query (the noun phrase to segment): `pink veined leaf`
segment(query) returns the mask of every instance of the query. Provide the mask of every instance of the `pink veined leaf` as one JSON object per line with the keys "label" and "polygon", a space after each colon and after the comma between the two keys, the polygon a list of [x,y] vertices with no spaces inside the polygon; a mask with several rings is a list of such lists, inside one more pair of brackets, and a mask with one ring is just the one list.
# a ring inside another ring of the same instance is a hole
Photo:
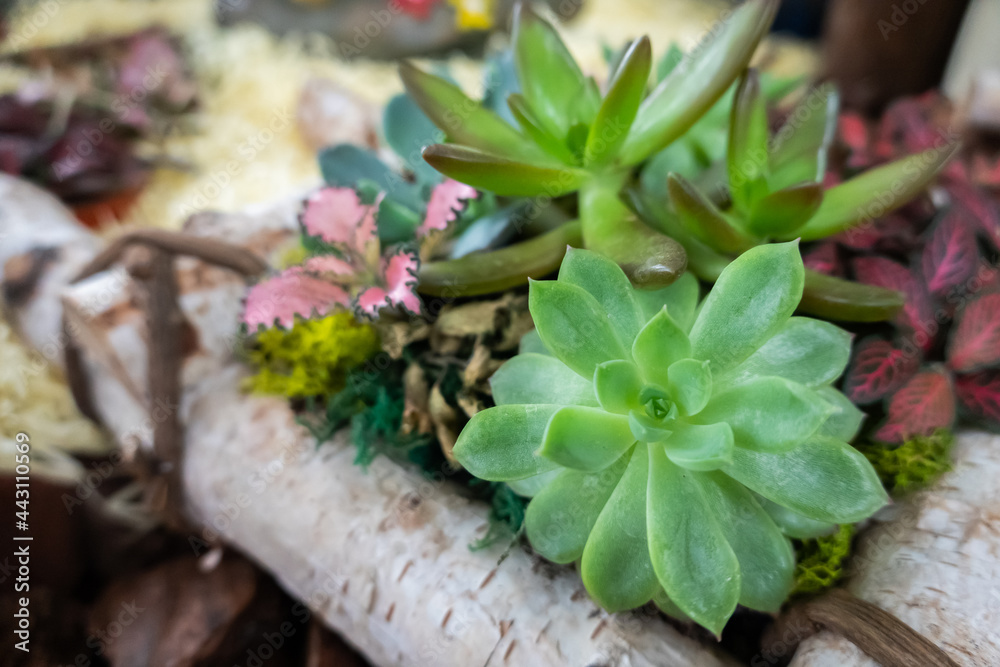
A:
{"label": "pink veined leaf", "polygon": [[851,154],[848,166],[855,168],[863,167],[871,164],[871,157],[868,152],[869,134],[866,123],[860,115],[852,112],[845,112],[838,117],[839,133],[842,140],[850,150]]}
{"label": "pink veined leaf", "polygon": [[345,246],[359,254],[363,254],[368,244],[375,239],[377,230],[375,217],[379,202],[372,205],[363,204],[355,189],[344,187],[323,187],[306,200],[301,222],[307,234],[318,237],[327,243]]}
{"label": "pink veined leaf", "polygon": [[[259,326],[272,327],[276,322],[286,329],[294,325],[296,315],[307,318],[327,315],[336,305],[347,305],[350,300],[347,291],[340,286],[311,273],[306,267],[296,265],[278,275],[259,282],[249,290],[244,308],[243,320],[251,332],[256,331]],[[314,265],[312,271],[329,270],[329,264],[324,262],[321,269]]]}
{"label": "pink veined leaf", "polygon": [[990,370],[972,375],[958,376],[955,381],[955,389],[957,397],[966,410],[976,417],[990,421],[995,425],[1000,426],[1000,370]]}
{"label": "pink veined leaf", "polygon": [[964,208],[968,215],[967,222],[972,225],[975,230],[987,238],[995,249],[1000,249],[1000,213],[996,204],[979,189],[967,183],[953,182],[947,186],[950,196],[958,205]]}
{"label": "pink veined leaf", "polygon": [[908,352],[883,339],[870,338],[860,342],[856,347],[854,355],[845,375],[843,389],[844,393],[854,404],[861,405],[872,403],[892,394],[898,390],[916,374],[921,361],[917,350]]}
{"label": "pink veined leaf", "polygon": [[837,242],[827,240],[818,244],[811,250],[803,256],[803,260],[805,267],[823,274],[842,277],[844,273],[843,267],[839,255],[840,255]]}
{"label": "pink veined leaf", "polygon": [[955,399],[951,378],[944,372],[933,370],[922,372],[916,375],[893,396],[889,404],[887,420],[874,436],[877,440],[889,443],[901,443],[913,437],[928,436],[938,429],[949,428],[954,423],[956,411]]}
{"label": "pink veined leaf", "polygon": [[468,200],[476,198],[478,194],[475,188],[451,179],[445,179],[443,182],[433,188],[423,222],[417,230],[416,234],[418,238],[426,235],[435,230],[443,230],[457,218],[459,212]]}
{"label": "pink veined leaf", "polygon": [[400,308],[412,315],[419,315],[421,311],[421,303],[416,290],[419,261],[416,255],[407,251],[400,251],[383,260],[384,269],[382,279],[384,286],[372,286],[359,293],[355,303],[356,310],[361,314],[371,318],[377,317],[380,310],[384,308]]}
{"label": "pink veined leaf", "polygon": [[1000,363],[1000,293],[992,293],[979,296],[967,303],[959,314],[956,326],[952,330],[947,352],[948,366],[959,372],[973,372]]}
{"label": "pink veined leaf", "polygon": [[975,275],[979,262],[979,252],[973,228],[969,218],[971,214],[960,205],[954,205],[930,231],[922,256],[923,275],[931,292],[940,295],[961,286]]}
{"label": "pink veined leaf", "polygon": [[916,277],[910,269],[892,260],[881,257],[859,257],[854,262],[854,268],[857,279],[861,282],[903,292],[906,298],[904,308],[897,317],[897,323],[910,331],[916,344],[926,351],[932,347],[940,326],[935,316],[934,308],[929,294],[923,282]]}

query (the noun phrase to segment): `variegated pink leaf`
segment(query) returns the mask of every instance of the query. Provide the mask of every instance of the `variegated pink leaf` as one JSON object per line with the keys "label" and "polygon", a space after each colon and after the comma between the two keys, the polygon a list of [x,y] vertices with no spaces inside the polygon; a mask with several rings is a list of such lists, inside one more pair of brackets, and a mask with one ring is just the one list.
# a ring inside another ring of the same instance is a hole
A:
{"label": "variegated pink leaf", "polygon": [[476,198],[478,194],[476,190],[470,186],[451,179],[446,179],[441,183],[433,188],[427,208],[425,217],[416,234],[418,238],[426,235],[435,230],[443,230],[457,218],[458,214],[468,200]]}
{"label": "variegated pink leaf", "polygon": [[874,338],[868,338],[857,344],[850,364],[845,374],[843,392],[853,402],[858,405],[873,403],[897,391],[917,372],[921,360],[917,351],[908,352],[885,340]]}
{"label": "variegated pink leaf", "polygon": [[889,404],[887,420],[874,436],[877,440],[890,443],[901,443],[913,437],[928,436],[938,429],[947,429],[954,423],[956,412],[955,397],[950,377],[942,371],[932,370],[919,373],[894,395]]}
{"label": "variegated pink leaf", "polygon": [[805,267],[823,274],[842,277],[844,273],[837,242],[827,240],[818,244],[803,256],[803,262]]}
{"label": "variegated pink leaf", "polygon": [[929,232],[922,258],[923,274],[931,293],[942,295],[965,284],[977,271],[979,263],[979,252],[969,212],[960,205],[954,205]]}
{"label": "variegated pink leaf", "polygon": [[369,287],[360,293],[355,302],[356,309],[360,314],[373,318],[377,317],[380,310],[384,308],[400,308],[412,315],[419,315],[421,311],[421,303],[416,291],[419,260],[413,252],[399,251],[383,260],[382,285]]}
{"label": "variegated pink leaf", "polygon": [[376,318],[381,309],[391,307],[386,290],[380,287],[374,286],[365,289],[357,297],[355,305],[355,309],[361,314],[371,318]]}
{"label": "variegated pink leaf", "polygon": [[[344,288],[320,277],[300,265],[288,269],[276,276],[259,282],[248,291],[242,319],[252,333],[261,326],[270,327],[277,323],[283,327],[290,328],[294,325],[296,315],[305,318],[327,315],[336,305],[347,305],[350,299]],[[325,268],[312,267],[314,271],[329,270],[328,263],[322,263]]]}
{"label": "variegated pink leaf", "polygon": [[1000,426],[1000,370],[989,370],[977,374],[957,377],[955,383],[957,397],[968,412],[977,418],[991,421],[994,427]]}
{"label": "variegated pink leaf", "polygon": [[911,332],[914,342],[925,351],[931,348],[940,329],[940,324],[937,320],[932,301],[924,283],[908,268],[892,260],[881,257],[860,257],[855,260],[854,267],[856,278],[861,282],[902,292],[906,295],[904,308],[897,317],[897,322]]}
{"label": "variegated pink leaf", "polygon": [[980,296],[967,303],[960,313],[955,327],[952,332],[947,351],[948,365],[957,372],[971,372],[1000,364],[1000,294],[993,293]]}
{"label": "variegated pink leaf", "polygon": [[362,255],[367,245],[376,238],[376,215],[378,202],[372,205],[363,204],[355,189],[343,187],[324,187],[313,194],[306,201],[301,220],[307,234],[317,237],[330,244],[344,246]]}

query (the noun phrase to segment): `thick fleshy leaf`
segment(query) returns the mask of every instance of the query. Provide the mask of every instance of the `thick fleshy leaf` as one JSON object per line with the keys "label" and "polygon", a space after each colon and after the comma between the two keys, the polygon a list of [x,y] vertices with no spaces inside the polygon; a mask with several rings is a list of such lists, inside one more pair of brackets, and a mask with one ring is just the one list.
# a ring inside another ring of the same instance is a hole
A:
{"label": "thick fleshy leaf", "polygon": [[904,306],[904,295],[896,291],[849,281],[833,276],[829,276],[807,268],[805,272],[805,282],[802,299],[799,308],[802,312],[826,319],[850,322],[876,322],[893,320]]}
{"label": "thick fleshy leaf", "polygon": [[543,473],[519,480],[512,480],[507,482],[507,486],[515,493],[523,497],[529,498],[533,498],[560,475],[563,470],[558,468]]}
{"label": "thick fleshy leaf", "polygon": [[[585,237],[587,248],[597,251],[620,265],[635,287],[640,290],[660,289],[673,283],[683,274],[687,266],[687,257],[684,247],[674,239],[651,228],[626,209],[621,217],[611,217],[603,220],[604,229],[594,230],[588,236],[586,218],[583,219]],[[580,205],[582,215],[587,215],[589,202],[582,191]]]}
{"label": "thick fleshy leaf", "polygon": [[624,347],[630,347],[644,322],[631,285],[626,275],[616,263],[598,253],[586,250],[569,248],[561,266],[558,277],[559,281],[581,287],[593,296],[607,313],[610,322]]}
{"label": "thick fleshy leaf", "polygon": [[980,264],[979,252],[974,228],[966,217],[967,213],[956,205],[936,224],[926,241],[922,257],[923,275],[929,290],[934,294],[945,295],[948,291],[961,286],[975,276]]}
{"label": "thick fleshy leaf", "polygon": [[534,142],[559,161],[568,164],[572,164],[576,161],[576,157],[569,149],[562,138],[552,134],[531,108],[523,95],[516,93],[510,95],[507,100],[508,108],[520,127]]}
{"label": "thick fleshy leaf", "polygon": [[836,524],[814,520],[797,513],[787,508],[777,504],[757,494],[753,494],[761,507],[784,534],[789,537],[797,539],[805,539],[814,538],[831,534],[838,528]]}
{"label": "thick fleshy leaf", "polygon": [[916,373],[921,362],[920,355],[915,352],[901,349],[888,341],[876,338],[868,338],[858,344],[844,380],[844,393],[857,405],[870,404],[894,393],[910,380]]}
{"label": "thick fleshy leaf", "polygon": [[376,228],[375,213],[379,204],[363,205],[355,189],[348,187],[325,187],[317,191],[306,200],[301,219],[302,226],[307,234],[320,238],[326,243],[346,246],[352,251],[363,255],[368,244],[376,239]]}
{"label": "thick fleshy leaf", "polygon": [[[276,323],[287,329],[294,325],[296,315],[305,318],[325,315],[338,305],[348,305],[349,296],[343,287],[315,275],[303,267],[293,267],[276,276],[259,282],[248,290],[242,319],[252,333],[261,326],[270,327]],[[350,267],[336,258],[331,258],[347,273],[351,271]],[[313,270],[318,268],[313,261]]]}
{"label": "thick fleshy leaf", "polygon": [[635,440],[629,427],[629,421],[626,416],[611,414],[601,409],[569,406],[561,409],[553,415],[543,437],[539,455],[561,466],[586,472],[597,472],[609,466],[634,444]]}
{"label": "thick fleshy leaf", "polygon": [[766,180],[768,163],[768,122],[766,105],[760,91],[759,75],[755,69],[749,68],[745,72],[736,89],[730,117],[727,163],[730,191],[736,210],[748,214],[754,201],[768,192]]}
{"label": "thick fleshy leaf", "polygon": [[443,130],[451,141],[517,160],[552,160],[544,152],[501,118],[464,94],[458,87],[442,78],[424,72],[404,61],[399,67],[400,76],[410,96],[436,126]]}
{"label": "thick fleshy leaf", "polygon": [[904,266],[892,260],[882,257],[860,257],[853,263],[858,280],[865,283],[904,293],[906,297],[905,304],[897,319],[898,323],[912,332],[915,343],[926,351],[932,347],[938,327],[930,297],[923,282]]}
{"label": "thick fleshy leaf", "polygon": [[680,222],[692,236],[719,252],[730,253],[739,253],[754,245],[753,241],[726,218],[724,214],[704,195],[692,184],[678,174],[669,174],[668,179],[668,191]]}
{"label": "thick fleshy leaf", "polygon": [[653,602],[659,610],[668,616],[683,623],[691,623],[694,621],[689,617],[673,602],[662,588],[654,595]]}
{"label": "thick fleshy leaf", "polygon": [[865,417],[864,413],[853,404],[844,394],[829,386],[816,389],[817,394],[824,400],[836,409],[819,429],[818,435],[826,436],[847,442],[851,442],[857,434]]}
{"label": "thick fleshy leaf", "polygon": [[887,502],[888,498],[876,472],[866,458],[854,448],[841,441],[824,437],[814,437],[790,451],[778,453],[767,453],[736,447],[733,464],[723,469],[725,473],[767,499],[814,520],[830,523],[854,523],[868,517]]}
{"label": "thick fleshy leaf", "polygon": [[672,318],[665,307],[645,325],[636,338],[632,346],[632,356],[640,371],[648,382],[658,385],[664,389],[669,384],[668,368],[677,361],[691,357],[691,346],[687,335]]}
{"label": "thick fleshy leaf", "polygon": [[417,231],[417,237],[426,235],[433,231],[447,229],[448,225],[456,220],[460,211],[464,209],[467,201],[475,198],[479,195],[475,189],[467,185],[451,179],[446,179],[441,183],[435,186],[431,192],[424,219]]}
{"label": "thick fleshy leaf", "polygon": [[955,380],[955,392],[963,407],[976,418],[991,422],[994,427],[1000,424],[1000,371],[993,370],[966,376],[958,376]]}
{"label": "thick fleshy leaf", "polygon": [[775,0],[750,0],[724,19],[710,40],[687,55],[643,102],[622,152],[621,161],[625,164],[635,164],[663,148],[685,133],[726,91],[745,68],[761,39],[767,33],[780,3]]}
{"label": "thick fleshy leaf", "polygon": [[925,189],[956,151],[956,147],[950,146],[944,149],[934,148],[868,171],[844,183],[826,191],[823,201],[817,212],[805,226],[795,231],[794,235],[807,241],[819,239],[845,231],[866,220],[873,221],[903,205]]}
{"label": "thick fleshy leaf", "polygon": [[668,287],[656,290],[635,290],[634,297],[640,306],[643,321],[647,321],[653,317],[665,307],[671,317],[683,331],[688,332],[693,322],[699,298],[700,289],[697,278],[692,273],[686,273]]}
{"label": "thick fleshy leaf", "polygon": [[600,473],[584,473],[573,470],[562,470],[554,480],[537,493],[527,508],[525,516],[525,530],[532,547],[545,558],[556,563],[572,563],[581,557],[588,538],[601,512],[617,486],[631,456],[625,455]]}
{"label": "thick fleshy leaf", "polygon": [[700,478],[704,495],[727,541],[738,559],[741,577],[740,605],[756,610],[776,613],[790,593],[795,566],[795,558],[791,544],[747,489],[722,473],[711,473]]}
{"label": "thick fleshy leaf", "polygon": [[610,360],[627,358],[627,353],[621,344],[609,320],[607,313],[593,296],[580,287],[558,281],[531,281],[529,289],[529,308],[537,330],[545,346],[560,360],[586,379],[593,378],[597,365]]}
{"label": "thick fleshy leaf", "polygon": [[[671,426],[672,432],[668,439],[663,442],[667,457],[674,463],[689,470],[700,471],[716,470],[731,463],[734,444],[734,435],[728,424],[722,423],[707,425],[688,424],[676,421]],[[662,446],[655,444],[651,446]]]}
{"label": "thick fleshy leaf", "polygon": [[595,373],[593,385],[602,408],[609,412],[626,415],[632,410],[640,409],[639,395],[643,387],[642,377],[633,362],[622,360],[604,362],[598,366]]}
{"label": "thick fleshy leaf", "polygon": [[669,597],[684,613],[718,636],[735,609],[740,595],[742,580],[738,560],[704,495],[698,473],[686,470],[669,461],[662,447],[650,446],[650,454],[647,520],[649,539],[649,553],[657,578]]}
{"label": "thick fleshy leaf", "polygon": [[848,362],[851,346],[851,334],[830,323],[804,317],[792,317],[778,332],[747,359],[717,380],[720,386],[726,383],[738,385],[758,377],[775,376],[791,380],[809,387],[817,387],[831,382],[840,376]]}
{"label": "thick fleshy leaf", "polygon": [[514,32],[512,37],[515,65],[523,94],[528,103],[552,134],[564,137],[571,126],[581,122],[589,126],[597,110],[599,97],[589,84],[579,67],[554,28],[534,12],[528,4],[519,4],[513,20]]}
{"label": "thick fleshy leaf", "polygon": [[805,181],[820,183],[825,175],[828,149],[836,134],[839,104],[839,96],[833,84],[825,84],[813,90],[801,100],[788,116],[784,124],[773,137],[770,148],[770,163],[771,171],[769,182],[773,189],[784,188]]}
{"label": "thick fleshy leaf", "polygon": [[508,481],[522,479],[540,474],[556,468],[555,464],[536,455],[535,452],[541,443],[549,420],[563,406],[553,405],[503,405],[484,410],[474,415],[459,435],[453,451],[456,458],[473,476],[490,481]]}
{"label": "thick fleshy leaf", "polygon": [[400,94],[393,97],[386,106],[383,116],[383,131],[386,141],[396,154],[402,158],[407,168],[413,172],[421,182],[436,183],[440,180],[439,174],[423,161],[421,154],[424,147],[444,141],[445,137],[443,132],[435,126],[408,95]]}
{"label": "thick fleshy leaf", "polygon": [[584,549],[580,568],[583,581],[588,591],[595,601],[611,613],[643,605],[652,598],[659,586],[650,558],[650,550],[647,538],[647,485],[649,465],[646,445],[638,443],[633,450],[626,470],[595,524]]}
{"label": "thick fleshy leaf", "polygon": [[609,86],[608,91],[590,128],[584,154],[586,163],[602,164],[614,158],[619,148],[625,141],[644,95],[652,63],[652,54],[649,40],[646,36],[634,41],[625,54]]}
{"label": "thick fleshy leaf", "polygon": [[538,334],[537,330],[533,329],[523,335],[520,341],[518,353],[522,355],[529,354],[536,354],[548,356],[552,356],[551,353],[542,342]]}
{"label": "thick fleshy leaf", "polygon": [[669,438],[673,431],[674,423],[650,417],[645,410],[631,410],[628,416],[630,428],[634,438],[638,441],[648,443],[660,443]]}
{"label": "thick fleshy leaf", "polygon": [[477,188],[493,191],[496,195],[509,196],[535,196],[543,194],[554,197],[576,190],[584,180],[585,174],[581,171],[567,167],[540,166],[536,163],[518,162],[499,155],[453,144],[436,144],[424,150],[423,157],[433,167],[447,176]]}
{"label": "thick fleshy leaf", "polygon": [[815,183],[803,183],[779,190],[758,199],[752,203],[747,226],[752,233],[761,237],[779,237],[786,238],[811,218],[821,204],[823,197],[822,185]]}
{"label": "thick fleshy leaf", "polygon": [[980,296],[967,303],[958,316],[957,324],[951,333],[948,349],[948,365],[956,371],[966,373],[997,365],[1000,360],[1000,294],[993,293]]}
{"label": "thick fleshy leaf", "polygon": [[726,268],[705,300],[691,331],[690,337],[695,358],[711,361],[713,375],[717,375],[742,362],[783,327],[801,299],[804,280],[804,271],[797,245],[793,243],[760,245],[744,253]]}
{"label": "thick fleshy leaf", "polygon": [[763,377],[745,383],[740,386],[726,390],[714,396],[705,409],[693,418],[696,423],[707,424],[726,422],[731,426],[739,446],[764,452],[784,451],[793,448],[814,434],[833,411],[833,407],[819,397],[816,392],[800,384],[777,377]]}
{"label": "thick fleshy leaf", "polygon": [[496,405],[527,404],[576,405],[597,406],[593,383],[581,377],[556,358],[539,354],[526,354],[522,353],[505,362],[489,379]]}
{"label": "thick fleshy leaf", "polygon": [[950,377],[944,371],[928,370],[917,374],[905,385],[895,393],[888,405],[886,422],[874,435],[877,440],[890,443],[901,443],[913,437],[922,437],[932,435],[937,429],[949,429],[954,423],[956,412],[954,391]]}
{"label": "thick fleshy leaf", "polygon": [[670,395],[677,404],[681,413],[686,416],[698,413],[706,406],[712,394],[713,381],[708,362],[691,359],[683,359],[673,363],[667,370],[668,381],[667,386]]}

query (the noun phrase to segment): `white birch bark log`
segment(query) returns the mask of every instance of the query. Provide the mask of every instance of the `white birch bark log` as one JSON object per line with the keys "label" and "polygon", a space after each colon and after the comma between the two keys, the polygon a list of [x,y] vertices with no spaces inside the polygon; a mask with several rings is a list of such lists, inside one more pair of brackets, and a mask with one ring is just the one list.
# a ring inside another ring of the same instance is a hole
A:
{"label": "white birch bark log", "polygon": [[[183,362],[181,406],[150,406],[146,392],[146,333],[143,318],[132,303],[132,285],[127,273],[108,271],[69,288],[67,281],[100,246],[58,203],[31,185],[0,175],[0,265],[12,286],[23,273],[13,270],[37,247],[52,247],[55,254],[28,297],[22,294],[8,311],[28,341],[58,364],[58,345],[44,346],[58,339],[63,302],[75,338],[83,349],[95,405],[108,426],[126,448],[150,446],[152,419],[177,408],[185,428],[184,486],[190,519],[204,527],[195,538],[220,536],[270,570],[289,593],[305,602],[376,665],[466,666],[475,665],[562,665],[719,667],[733,663],[711,648],[684,637],[653,614],[605,614],[588,599],[575,571],[546,564],[517,548],[498,566],[500,547],[473,553],[466,546],[487,527],[487,507],[460,497],[458,488],[379,458],[364,472],[353,464],[354,450],[342,437],[320,448],[298,425],[284,399],[245,396],[239,389],[245,370],[232,354],[244,283],[236,276],[190,259],[177,264],[182,310],[198,336]],[[267,256],[295,233],[294,201],[243,215],[196,215],[189,231],[243,244]]]}

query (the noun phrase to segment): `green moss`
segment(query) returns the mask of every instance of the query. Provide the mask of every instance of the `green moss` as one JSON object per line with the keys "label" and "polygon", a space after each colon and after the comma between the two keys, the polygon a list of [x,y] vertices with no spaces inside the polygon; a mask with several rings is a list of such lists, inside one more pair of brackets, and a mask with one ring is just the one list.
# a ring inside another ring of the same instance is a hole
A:
{"label": "green moss", "polygon": [[845,562],[851,553],[852,541],[855,531],[854,525],[842,525],[836,533],[823,537],[794,541],[797,558],[795,581],[792,594],[816,594],[834,586],[842,578]]}
{"label": "green moss", "polygon": [[949,431],[941,430],[931,436],[911,439],[895,448],[878,443],[860,445],[859,449],[871,462],[889,493],[895,496],[903,495],[927,487],[935,481],[945,472],[951,469],[951,451],[953,444],[953,436]]}
{"label": "green moss", "polygon": [[276,327],[256,334],[252,348],[248,352],[249,360],[259,370],[247,380],[249,389],[257,393],[278,394],[293,398],[331,395],[344,389],[348,372],[374,355],[379,349],[378,337],[372,325],[358,323],[350,312],[340,312],[320,319],[298,320],[289,331]]}

